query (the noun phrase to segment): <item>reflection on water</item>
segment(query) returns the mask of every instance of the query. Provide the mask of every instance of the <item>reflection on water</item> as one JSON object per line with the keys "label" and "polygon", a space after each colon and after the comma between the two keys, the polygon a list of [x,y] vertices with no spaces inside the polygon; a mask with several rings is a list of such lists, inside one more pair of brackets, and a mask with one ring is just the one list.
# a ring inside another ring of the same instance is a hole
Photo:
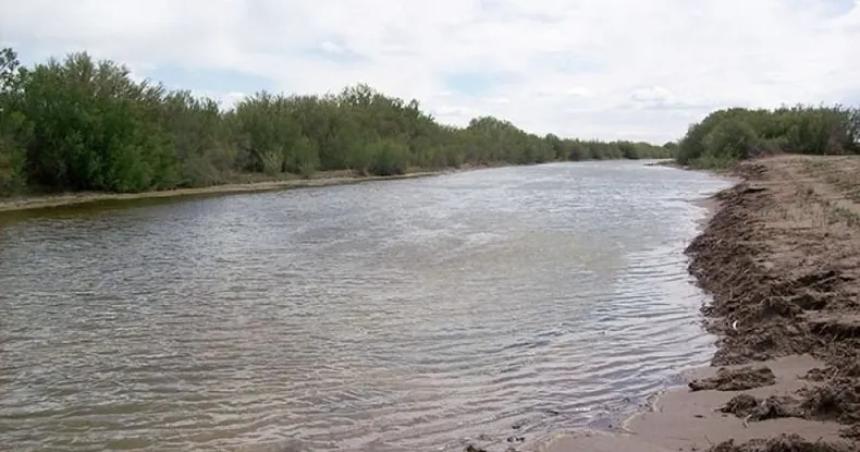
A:
{"label": "reflection on water", "polygon": [[688,201],[723,188],[726,183],[703,174],[627,162],[595,162],[481,170],[432,178],[177,201],[82,207],[22,214],[0,221],[0,439],[5,448],[87,450],[104,448],[290,450],[459,450],[471,438],[504,451],[509,435],[525,436],[527,446],[558,430],[587,425],[602,425],[630,410],[677,373],[679,367],[706,363],[712,351],[712,339],[701,330],[697,311],[704,297],[689,281],[682,252],[705,212]]}

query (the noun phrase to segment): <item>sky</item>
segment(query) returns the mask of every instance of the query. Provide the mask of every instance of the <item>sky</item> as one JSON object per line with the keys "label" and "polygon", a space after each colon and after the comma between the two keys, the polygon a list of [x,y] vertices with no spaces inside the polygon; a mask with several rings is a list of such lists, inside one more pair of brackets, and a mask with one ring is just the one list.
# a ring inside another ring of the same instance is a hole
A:
{"label": "sky", "polygon": [[215,98],[227,109],[244,96],[262,90],[292,94],[333,94],[348,86],[363,82],[386,94],[417,101],[442,123],[463,126],[473,117],[490,115],[509,120],[529,132],[583,138],[644,140],[659,143],[680,138],[689,126],[713,110],[735,106],[771,108],[798,103],[860,105],[860,0],[398,0],[102,0],[0,0],[0,47],[13,47],[26,65],[80,51],[126,64],[136,79],[148,79]]}

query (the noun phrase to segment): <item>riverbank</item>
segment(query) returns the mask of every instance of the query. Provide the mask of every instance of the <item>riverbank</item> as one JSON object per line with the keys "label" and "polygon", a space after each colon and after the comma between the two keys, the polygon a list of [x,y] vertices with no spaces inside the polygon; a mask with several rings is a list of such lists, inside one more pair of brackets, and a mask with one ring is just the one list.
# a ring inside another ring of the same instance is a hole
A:
{"label": "riverbank", "polygon": [[143,199],[183,197],[272,191],[297,188],[319,187],[352,184],[374,181],[408,179],[434,176],[458,170],[446,170],[444,171],[416,171],[394,176],[366,176],[347,171],[337,171],[320,173],[310,178],[298,178],[231,183],[204,187],[175,189],[132,193],[74,192],[52,194],[19,196],[0,199],[0,212],[50,208],[105,201],[122,201]]}
{"label": "riverbank", "polygon": [[825,451],[857,450],[860,433],[860,286],[860,181],[860,157],[781,156],[741,163],[734,172],[743,181],[716,196],[719,206],[702,234],[687,248],[691,259],[690,270],[702,287],[713,295],[713,302],[704,308],[707,329],[719,335],[718,349],[711,366],[688,374],[689,388],[670,390],[657,398],[649,411],[630,418],[618,432],[606,433],[586,431],[560,437],[546,446],[544,451],[756,451],[760,450]]}

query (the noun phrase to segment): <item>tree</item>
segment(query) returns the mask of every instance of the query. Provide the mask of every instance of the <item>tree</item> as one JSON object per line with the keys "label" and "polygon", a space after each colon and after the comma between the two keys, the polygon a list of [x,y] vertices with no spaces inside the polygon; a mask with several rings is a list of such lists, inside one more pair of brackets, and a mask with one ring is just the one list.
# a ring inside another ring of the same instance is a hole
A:
{"label": "tree", "polygon": [[24,172],[25,158],[25,146],[31,134],[31,125],[25,116],[17,110],[20,93],[19,86],[22,75],[19,69],[19,64],[16,53],[10,48],[0,49],[0,194],[6,194],[18,191],[24,187],[26,180]]}
{"label": "tree", "polygon": [[175,154],[180,164],[180,186],[206,186],[227,182],[235,167],[238,153],[236,147],[231,142],[232,131],[228,120],[223,117],[217,102],[211,99],[194,97],[189,91],[176,91],[166,95],[160,105],[160,124],[168,135]]}
{"label": "tree", "polygon": [[306,136],[302,136],[295,141],[292,148],[288,154],[286,165],[286,170],[292,173],[300,174],[305,177],[311,176],[320,167],[320,161],[317,144]]}
{"label": "tree", "polygon": [[699,123],[692,125],[678,146],[677,159],[681,164],[710,165],[715,164],[724,165],[733,160],[753,157],[765,153],[787,152],[815,154],[859,153],[857,111],[837,106],[831,107],[810,107],[800,106],[770,110],[750,110],[737,108],[713,112]]}
{"label": "tree", "polygon": [[11,89],[15,83],[16,78],[20,64],[17,57],[17,53],[12,48],[4,48],[0,50],[0,92],[4,92]]}
{"label": "tree", "polygon": [[176,157],[169,145],[169,139],[157,121],[163,88],[145,83],[136,83],[129,78],[127,69],[108,61],[95,62],[85,53],[71,54],[63,63],[52,60],[29,71],[23,83],[22,111],[33,124],[33,137],[28,146],[27,160],[34,178],[39,182],[54,188],[90,189],[126,192],[175,186],[178,179]]}
{"label": "tree", "polygon": [[[434,168],[455,167],[465,164],[525,164],[591,158],[615,158],[654,155],[665,150],[647,144],[568,140],[552,134],[537,137],[500,118],[477,117],[464,128],[441,125],[416,102],[387,96],[361,83],[332,96],[290,96],[260,92],[241,100],[235,108],[225,111],[212,99],[194,96],[189,91],[169,91],[159,84],[132,80],[126,67],[110,61],[95,61],[85,53],[72,54],[62,61],[52,60],[22,69],[13,49],[0,50],[0,191],[9,192],[28,184],[60,190],[132,191],[218,184],[245,177],[245,173],[264,173],[274,178],[288,172],[308,177],[318,170],[351,170],[361,174],[399,175],[412,167]],[[798,129],[797,135],[806,137],[807,129]]]}
{"label": "tree", "polygon": [[372,144],[370,148],[371,162],[369,170],[373,174],[383,176],[396,175],[405,173],[408,166],[409,156],[408,147],[402,142],[392,139],[383,139]]}

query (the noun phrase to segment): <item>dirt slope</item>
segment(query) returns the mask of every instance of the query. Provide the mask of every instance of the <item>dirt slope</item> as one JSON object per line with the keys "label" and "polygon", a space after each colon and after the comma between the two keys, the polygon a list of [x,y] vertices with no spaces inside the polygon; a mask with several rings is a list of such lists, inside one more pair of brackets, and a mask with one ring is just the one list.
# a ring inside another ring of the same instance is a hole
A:
{"label": "dirt slope", "polygon": [[782,399],[746,401],[759,404],[748,416],[775,413],[780,417],[800,417],[844,424],[843,436],[856,440],[860,421],[860,260],[860,158],[781,156],[741,164],[736,170],[745,182],[718,195],[722,205],[705,230],[688,248],[692,261],[690,269],[705,289],[713,294],[714,302],[704,310],[710,319],[709,328],[721,336],[719,350],[713,360],[712,365],[741,364],[794,354],[810,353],[827,365],[812,370],[803,378],[811,384]]}

